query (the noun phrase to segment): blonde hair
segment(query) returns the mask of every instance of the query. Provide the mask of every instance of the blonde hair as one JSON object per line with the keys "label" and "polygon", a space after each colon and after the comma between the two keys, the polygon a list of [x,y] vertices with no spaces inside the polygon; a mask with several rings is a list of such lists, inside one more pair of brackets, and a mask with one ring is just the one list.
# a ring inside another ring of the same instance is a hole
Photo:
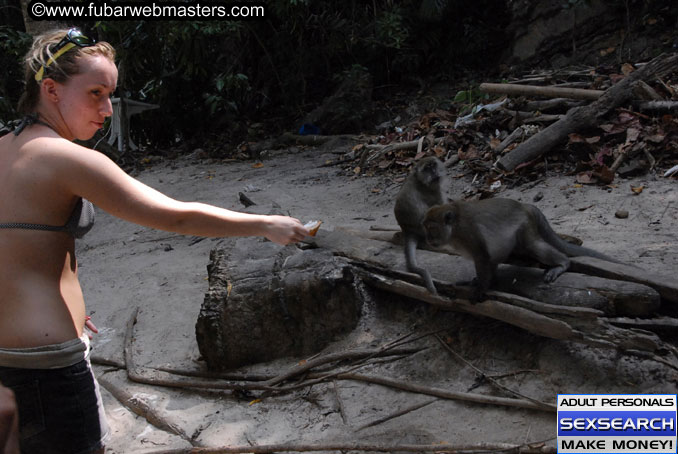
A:
{"label": "blonde hair", "polygon": [[101,55],[114,62],[115,57],[115,50],[108,42],[98,42],[91,46],[85,47],[76,46],[58,57],[57,59],[47,66],[47,63],[53,55],[52,48],[66,36],[68,29],[58,29],[41,34],[34,39],[32,46],[24,58],[25,86],[18,105],[19,112],[26,114],[34,112],[39,102],[40,90],[40,82],[35,80],[36,73],[44,66],[43,80],[48,77],[60,83],[64,83],[71,77],[80,73],[79,60],[85,56]]}

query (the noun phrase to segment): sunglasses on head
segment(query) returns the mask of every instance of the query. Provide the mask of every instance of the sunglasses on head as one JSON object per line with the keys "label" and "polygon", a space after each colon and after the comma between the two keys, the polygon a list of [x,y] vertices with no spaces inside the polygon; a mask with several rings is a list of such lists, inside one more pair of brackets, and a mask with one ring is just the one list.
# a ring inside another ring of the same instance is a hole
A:
{"label": "sunglasses on head", "polygon": [[56,61],[56,59],[72,48],[76,47],[86,47],[93,46],[96,42],[96,41],[85,36],[82,33],[78,28],[71,28],[63,39],[57,43],[53,50],[53,54],[47,62],[47,63],[43,65],[35,75],[35,79],[38,83],[43,79],[45,70],[49,66]]}

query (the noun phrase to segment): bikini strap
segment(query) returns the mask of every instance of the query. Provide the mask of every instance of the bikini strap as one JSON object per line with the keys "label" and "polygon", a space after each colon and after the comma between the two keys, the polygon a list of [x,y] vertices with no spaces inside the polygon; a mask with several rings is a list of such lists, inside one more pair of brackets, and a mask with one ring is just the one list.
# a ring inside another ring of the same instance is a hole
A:
{"label": "bikini strap", "polygon": [[13,134],[17,136],[28,126],[35,124],[40,124],[51,128],[51,126],[45,122],[39,119],[38,113],[33,113],[31,114],[26,114],[22,119],[18,126],[14,129]]}

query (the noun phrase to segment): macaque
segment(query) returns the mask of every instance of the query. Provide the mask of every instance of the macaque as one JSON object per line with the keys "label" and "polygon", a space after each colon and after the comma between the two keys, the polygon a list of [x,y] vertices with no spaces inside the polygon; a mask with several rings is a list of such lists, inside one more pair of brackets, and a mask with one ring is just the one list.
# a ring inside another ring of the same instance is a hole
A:
{"label": "macaque", "polygon": [[568,257],[581,256],[589,256],[613,262],[617,261],[593,250],[565,242],[553,230],[540,210],[534,206],[503,198],[493,198],[476,201],[457,201],[433,207],[426,213],[423,225],[427,242],[433,246],[450,244],[463,256],[472,260],[475,266],[476,276],[471,283],[474,287],[473,299],[478,302],[493,282],[498,264],[505,263],[510,256],[525,256],[533,258],[548,267],[544,273],[544,282],[551,283],[569,268],[570,262]]}
{"label": "macaque", "polygon": [[394,212],[397,221],[403,233],[404,247],[407,269],[420,275],[424,281],[427,288],[433,295],[437,293],[430,274],[425,268],[418,266],[416,258],[416,247],[425,240],[425,233],[422,226],[422,222],[427,211],[432,207],[445,202],[442,187],[445,171],[442,161],[434,157],[428,157],[421,160],[416,164],[397,195]]}

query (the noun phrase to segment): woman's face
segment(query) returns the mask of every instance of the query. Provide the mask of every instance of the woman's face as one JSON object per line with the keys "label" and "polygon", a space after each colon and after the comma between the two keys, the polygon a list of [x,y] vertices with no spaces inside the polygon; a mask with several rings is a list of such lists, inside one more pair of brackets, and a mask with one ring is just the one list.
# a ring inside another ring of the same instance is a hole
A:
{"label": "woman's face", "polygon": [[88,140],[102,127],[106,118],[112,115],[112,106],[110,98],[117,85],[118,72],[114,62],[101,55],[85,56],[80,60],[80,74],[71,77],[63,84],[57,84],[58,101],[57,106],[70,132],[74,136],[67,139]]}

